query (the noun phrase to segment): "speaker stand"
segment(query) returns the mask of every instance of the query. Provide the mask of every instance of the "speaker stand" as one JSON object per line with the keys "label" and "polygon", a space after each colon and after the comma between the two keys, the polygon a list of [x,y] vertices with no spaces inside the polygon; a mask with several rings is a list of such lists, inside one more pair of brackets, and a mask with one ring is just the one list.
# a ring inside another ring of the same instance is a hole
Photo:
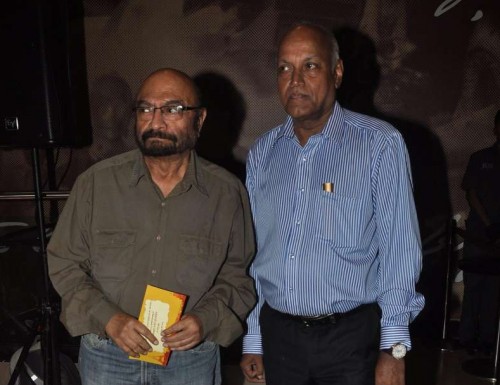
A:
{"label": "speaker stand", "polygon": [[15,385],[18,376],[20,372],[24,367],[24,362],[37,335],[40,335],[41,348],[44,372],[43,373],[44,384],[51,385],[61,385],[60,367],[59,356],[57,349],[55,330],[58,314],[57,307],[53,299],[51,292],[51,285],[48,272],[48,265],[46,248],[47,244],[47,239],[45,231],[45,224],[42,193],[42,188],[39,155],[38,148],[32,148],[33,179],[35,196],[36,210],[36,218],[39,234],[39,241],[40,245],[39,254],[42,260],[43,286],[40,314],[41,319],[39,323],[35,323],[34,328],[22,349],[21,354],[16,365],[9,381],[7,385]]}

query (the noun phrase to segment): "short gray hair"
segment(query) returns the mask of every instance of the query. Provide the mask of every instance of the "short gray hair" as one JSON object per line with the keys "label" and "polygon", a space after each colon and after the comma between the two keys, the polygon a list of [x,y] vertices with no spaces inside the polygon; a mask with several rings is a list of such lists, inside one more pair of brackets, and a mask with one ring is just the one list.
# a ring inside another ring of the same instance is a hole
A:
{"label": "short gray hair", "polygon": [[339,46],[336,38],[333,32],[322,25],[309,21],[305,20],[301,20],[294,23],[281,35],[279,42],[279,46],[280,46],[284,38],[289,32],[298,27],[302,26],[317,30],[319,32],[325,36],[329,40],[330,44],[331,55],[332,63],[332,70],[334,69],[337,63],[340,58],[339,50]]}

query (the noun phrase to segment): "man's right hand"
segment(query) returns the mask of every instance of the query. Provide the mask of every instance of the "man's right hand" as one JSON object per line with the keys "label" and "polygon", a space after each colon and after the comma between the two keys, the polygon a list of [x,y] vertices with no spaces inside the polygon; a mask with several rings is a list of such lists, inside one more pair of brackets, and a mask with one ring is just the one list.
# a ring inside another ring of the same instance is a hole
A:
{"label": "man's right hand", "polygon": [[136,319],[124,313],[117,313],[110,319],[105,328],[106,333],[115,343],[119,347],[126,353],[131,356],[137,357],[141,354],[145,354],[153,349],[150,345],[147,340],[156,345],[158,341],[148,328]]}
{"label": "man's right hand", "polygon": [[250,382],[255,383],[265,383],[264,371],[264,367],[263,362],[262,355],[256,354],[243,354],[240,364],[240,366],[246,379]]}

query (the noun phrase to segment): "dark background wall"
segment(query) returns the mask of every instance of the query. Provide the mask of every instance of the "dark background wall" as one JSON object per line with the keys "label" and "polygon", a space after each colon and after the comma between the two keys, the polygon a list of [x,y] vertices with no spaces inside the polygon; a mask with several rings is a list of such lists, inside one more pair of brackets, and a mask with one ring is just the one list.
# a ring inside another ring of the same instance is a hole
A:
{"label": "dark background wall", "polygon": [[[247,151],[257,137],[280,122],[284,115],[276,96],[274,55],[276,42],[281,32],[293,21],[305,19],[320,23],[336,32],[345,64],[345,78],[339,98],[346,107],[386,119],[395,125],[404,135],[411,158],[415,191],[424,247],[423,291],[430,293],[442,290],[442,277],[446,226],[453,215],[462,226],[468,209],[460,185],[469,154],[493,143],[493,118],[500,105],[500,8],[497,0],[430,0],[421,2],[405,0],[318,0],[314,1],[266,0],[84,0],[87,73],[94,144],[80,149],[56,149],[56,178],[59,189],[70,189],[77,175],[96,161],[134,147],[132,113],[133,97],[142,79],[150,72],[161,67],[176,67],[195,77],[204,94],[210,114],[198,150],[204,155],[242,176]],[[0,154],[0,191],[24,191],[33,189],[28,149],[1,149]],[[34,223],[34,205],[28,202],[0,202],[0,239],[9,222]],[[431,304],[435,300],[437,309],[440,298],[428,294]]]}

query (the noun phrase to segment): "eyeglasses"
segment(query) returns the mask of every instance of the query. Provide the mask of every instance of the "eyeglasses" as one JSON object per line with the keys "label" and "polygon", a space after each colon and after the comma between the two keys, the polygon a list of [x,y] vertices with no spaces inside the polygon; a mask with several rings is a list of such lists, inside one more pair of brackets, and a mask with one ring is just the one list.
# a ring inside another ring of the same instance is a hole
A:
{"label": "eyeglasses", "polygon": [[168,104],[159,107],[151,106],[139,106],[132,108],[135,112],[138,119],[146,121],[152,120],[156,110],[160,110],[162,118],[169,121],[173,121],[182,119],[184,111],[187,111],[201,109],[204,107],[200,106],[185,106],[178,104]]}

